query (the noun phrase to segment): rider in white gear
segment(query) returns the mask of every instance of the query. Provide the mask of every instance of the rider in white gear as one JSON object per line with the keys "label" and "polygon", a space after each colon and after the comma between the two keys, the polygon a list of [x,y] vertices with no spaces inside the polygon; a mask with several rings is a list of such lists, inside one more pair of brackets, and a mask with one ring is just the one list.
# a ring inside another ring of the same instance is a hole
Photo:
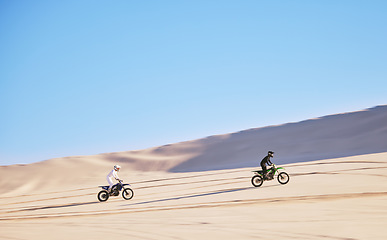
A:
{"label": "rider in white gear", "polygon": [[109,187],[108,191],[110,192],[112,187],[113,187],[114,183],[113,181],[114,179],[118,181],[120,180],[118,176],[118,171],[119,171],[121,167],[119,165],[115,165],[113,170],[108,174],[106,178],[108,183],[109,183]]}

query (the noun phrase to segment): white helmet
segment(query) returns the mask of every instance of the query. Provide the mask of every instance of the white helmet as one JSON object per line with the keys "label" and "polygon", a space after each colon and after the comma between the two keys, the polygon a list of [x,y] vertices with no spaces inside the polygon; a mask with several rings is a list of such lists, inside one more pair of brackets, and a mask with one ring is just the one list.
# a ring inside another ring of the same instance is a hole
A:
{"label": "white helmet", "polygon": [[121,167],[122,166],[116,165],[114,166],[114,170],[119,171]]}

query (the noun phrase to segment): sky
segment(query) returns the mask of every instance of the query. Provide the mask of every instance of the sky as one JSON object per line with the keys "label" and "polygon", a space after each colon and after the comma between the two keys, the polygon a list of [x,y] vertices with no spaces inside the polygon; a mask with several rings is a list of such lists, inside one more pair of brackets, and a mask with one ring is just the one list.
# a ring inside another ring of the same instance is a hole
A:
{"label": "sky", "polygon": [[77,0],[56,1],[46,0],[0,0],[0,165],[23,164],[61,157],[141,149],[254,128],[299,121],[331,114],[360,110],[378,105],[387,104],[387,1],[325,0],[318,1],[282,0],[197,0],[193,1]]}

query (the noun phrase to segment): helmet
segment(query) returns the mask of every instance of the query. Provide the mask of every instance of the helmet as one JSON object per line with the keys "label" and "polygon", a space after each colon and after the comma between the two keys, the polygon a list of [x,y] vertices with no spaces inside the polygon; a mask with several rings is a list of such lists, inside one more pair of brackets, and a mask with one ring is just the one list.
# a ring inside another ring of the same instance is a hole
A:
{"label": "helmet", "polygon": [[122,166],[116,165],[114,166],[114,170],[119,171],[121,167]]}
{"label": "helmet", "polygon": [[268,151],[268,155],[273,156],[274,152],[272,151]]}

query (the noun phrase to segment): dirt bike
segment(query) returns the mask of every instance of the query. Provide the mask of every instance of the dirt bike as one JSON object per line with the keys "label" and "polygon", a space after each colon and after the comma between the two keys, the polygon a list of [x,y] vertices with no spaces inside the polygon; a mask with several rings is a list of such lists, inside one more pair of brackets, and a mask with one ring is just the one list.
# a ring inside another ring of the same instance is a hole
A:
{"label": "dirt bike", "polygon": [[118,196],[121,190],[123,190],[122,192],[122,196],[125,200],[129,200],[133,198],[134,194],[133,190],[130,188],[124,186],[130,186],[130,184],[123,184],[123,181],[121,180],[118,181],[120,182],[114,185],[113,186],[110,192],[107,190],[109,190],[109,186],[98,186],[104,189],[100,191],[97,195],[98,199],[100,202],[104,202],[108,200],[110,196]]}
{"label": "dirt bike", "polygon": [[286,170],[282,167],[277,167],[276,165],[272,164],[272,167],[267,170],[267,175],[266,179],[264,178],[262,170],[256,171],[251,171],[255,173],[255,177],[254,175],[251,180],[252,185],[256,187],[260,187],[263,183],[264,181],[273,180],[277,174],[277,179],[280,184],[285,184],[289,182],[289,175],[285,172],[284,171],[282,172],[279,170]]}

